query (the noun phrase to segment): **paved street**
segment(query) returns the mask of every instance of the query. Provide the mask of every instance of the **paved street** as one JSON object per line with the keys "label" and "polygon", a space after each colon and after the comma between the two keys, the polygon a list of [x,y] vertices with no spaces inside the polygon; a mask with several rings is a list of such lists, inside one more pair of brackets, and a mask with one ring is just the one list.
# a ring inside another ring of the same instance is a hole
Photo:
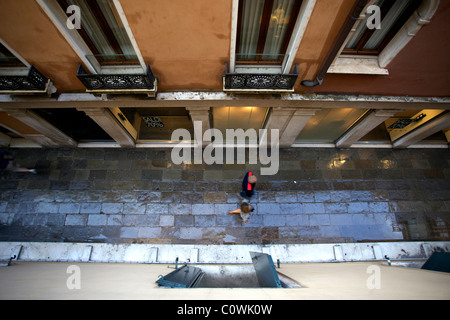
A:
{"label": "paved street", "polygon": [[[87,148],[59,149],[10,149],[23,166],[37,169],[39,174],[0,172],[0,241],[54,241],[77,242],[198,244],[262,244],[311,243],[398,240],[449,240],[450,220],[450,152],[446,149],[412,149],[402,150],[380,149],[307,149],[293,148],[280,150],[280,171],[274,176],[259,176],[260,165],[238,164],[211,165],[201,164],[173,165],[170,149],[141,148],[137,149]],[[256,209],[248,224],[243,225],[239,215],[229,215],[226,211],[238,208],[239,201],[238,194],[244,174],[251,169],[259,178],[253,203]]]}

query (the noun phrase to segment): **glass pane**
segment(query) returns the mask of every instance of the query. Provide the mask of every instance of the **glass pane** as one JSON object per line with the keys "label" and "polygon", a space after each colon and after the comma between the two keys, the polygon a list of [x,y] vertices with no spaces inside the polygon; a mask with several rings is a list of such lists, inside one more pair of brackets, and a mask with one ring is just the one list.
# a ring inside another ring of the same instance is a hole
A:
{"label": "glass pane", "polygon": [[116,53],[110,45],[97,20],[91,10],[88,4],[85,0],[67,0],[67,5],[76,5],[80,7],[81,15],[81,25],[83,29],[87,34],[89,38],[93,43],[96,48],[100,54],[110,55],[114,55]]}
{"label": "glass pane", "polygon": [[358,43],[361,39],[364,34],[367,30],[366,23],[367,25],[367,17],[366,17],[359,23],[355,31],[348,41],[345,47],[345,49],[356,49],[356,47]]}
{"label": "glass pane", "polygon": [[246,130],[252,128],[257,130],[262,128],[265,118],[267,112],[267,108],[263,107],[212,107],[213,120],[214,128],[221,130],[224,134],[226,129],[241,129]]}
{"label": "glass pane", "polygon": [[373,34],[365,45],[363,49],[366,50],[377,50],[388,33],[394,25],[399,18],[405,11],[412,2],[412,0],[405,0],[401,1],[395,1],[392,7],[386,15],[381,22],[381,29],[376,29]]}
{"label": "glass pane", "polygon": [[262,60],[279,60],[283,43],[284,43],[285,37],[289,24],[291,17],[292,11],[296,0],[275,0],[274,3],[270,18],[270,20],[264,51],[264,55]]}
{"label": "glass pane", "polygon": [[385,125],[384,122],[383,122],[368,133],[359,140],[360,143],[390,143],[391,141]]}
{"label": "glass pane", "polygon": [[305,127],[298,136],[295,142],[298,143],[333,143],[349,129],[367,110],[362,109],[346,108],[342,108],[340,109],[324,109],[319,111],[310,119]]}
{"label": "glass pane", "polygon": [[262,16],[265,0],[247,0],[243,2],[243,3],[240,35],[239,51],[238,56],[238,60],[255,60],[260,30]]}
{"label": "glass pane", "polygon": [[[85,0],[66,0],[68,5],[76,5],[80,7],[81,15],[81,26],[99,53],[94,55],[97,57],[100,62],[131,60],[136,60],[136,55],[125,29],[121,22],[120,18],[111,0],[96,0],[98,6],[112,32],[112,35],[107,35],[101,27],[99,22],[100,21],[99,13],[95,13],[94,8]],[[114,44],[108,39],[108,36],[115,38],[121,50],[114,48]]]}
{"label": "glass pane", "polygon": [[[370,15],[366,14],[364,19],[359,22],[356,29],[351,37],[347,42],[345,49],[356,49],[356,47],[359,42],[367,30],[367,21]],[[381,8],[382,5],[385,0],[378,0],[373,4],[378,6]]]}
{"label": "glass pane", "polygon": [[118,13],[115,7],[113,2],[110,0],[97,0],[97,2],[115,37],[119,44],[122,51],[126,58],[129,56],[135,56],[135,52],[127,33],[122,23]]}

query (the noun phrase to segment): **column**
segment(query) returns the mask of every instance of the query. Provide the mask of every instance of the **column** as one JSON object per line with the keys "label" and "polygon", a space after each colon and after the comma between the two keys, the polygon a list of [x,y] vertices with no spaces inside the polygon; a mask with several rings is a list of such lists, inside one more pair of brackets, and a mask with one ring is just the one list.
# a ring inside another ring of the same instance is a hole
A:
{"label": "column", "polygon": [[[210,107],[186,107],[186,110],[188,110],[193,123],[193,125],[195,121],[200,121],[202,124],[202,136],[205,137],[204,135],[205,131],[209,130],[210,128],[210,115],[209,113]],[[208,140],[205,140],[203,137],[203,146],[209,145],[208,144],[212,141]]]}
{"label": "column", "polygon": [[135,141],[132,137],[127,131],[118,121],[115,117],[108,109],[100,107],[98,108],[94,108],[77,108],[77,110],[85,112],[88,116],[92,119],[107,133],[122,147],[135,147]]}
{"label": "column", "polygon": [[445,129],[450,126],[450,114],[448,111],[438,116],[434,119],[427,122],[409,133],[405,135],[393,142],[393,148],[406,148],[412,145],[421,141],[427,137],[432,135],[440,131]]}
{"label": "column", "polygon": [[320,109],[306,109],[292,108],[274,107],[272,111],[266,127],[268,134],[268,142],[270,142],[270,129],[278,129],[280,137],[280,147],[291,147],[297,137],[302,130],[310,119]]}
{"label": "column", "polygon": [[336,147],[341,148],[348,148],[354,143],[360,140],[364,136],[368,133],[386,120],[392,117],[401,110],[372,110],[362,119],[354,125],[341,137],[336,141]]}
{"label": "column", "polygon": [[15,109],[13,110],[5,110],[9,115],[17,119],[42,134],[43,135],[30,135],[24,136],[27,138],[41,145],[51,147],[62,146],[77,147],[77,142],[46,121],[31,110],[27,109]]}
{"label": "column", "polygon": [[280,147],[290,147],[295,141],[297,137],[306,125],[307,123],[320,109],[296,109],[293,114],[286,126],[281,136],[280,141]]}

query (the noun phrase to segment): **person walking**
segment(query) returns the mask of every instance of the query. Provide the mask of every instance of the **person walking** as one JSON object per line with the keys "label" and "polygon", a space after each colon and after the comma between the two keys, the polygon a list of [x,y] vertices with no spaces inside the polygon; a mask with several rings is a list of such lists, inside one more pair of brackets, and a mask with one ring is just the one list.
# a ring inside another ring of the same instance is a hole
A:
{"label": "person walking", "polygon": [[9,153],[5,151],[1,150],[0,151],[0,169],[2,169],[14,172],[21,172],[36,173],[36,169],[29,169],[21,167],[17,162],[13,161],[14,157]]}
{"label": "person walking", "polygon": [[254,191],[257,180],[257,178],[251,171],[246,173],[242,182],[242,190],[239,195],[243,198],[247,198],[249,199],[253,196],[255,192]]}
{"label": "person walking", "polygon": [[227,212],[230,214],[239,214],[242,219],[244,224],[247,224],[249,219],[253,216],[253,214],[254,208],[249,202],[249,200],[245,199],[243,199],[241,203],[240,208],[232,211]]}

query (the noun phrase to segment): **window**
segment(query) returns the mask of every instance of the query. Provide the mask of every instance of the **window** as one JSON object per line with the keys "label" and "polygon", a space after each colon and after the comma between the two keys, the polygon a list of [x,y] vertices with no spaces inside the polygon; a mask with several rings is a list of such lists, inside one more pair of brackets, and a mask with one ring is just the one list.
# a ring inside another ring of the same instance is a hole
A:
{"label": "window", "polygon": [[366,109],[348,108],[341,108],[337,109],[322,109],[313,116],[311,118],[303,129],[296,138],[295,143],[303,144],[316,143],[333,143],[355,124],[367,111]]}
{"label": "window", "polygon": [[236,42],[236,64],[252,64],[275,65],[281,65],[284,59],[302,2],[301,0],[239,0],[239,7]]}
{"label": "window", "polygon": [[360,21],[355,30],[348,40],[342,53],[345,55],[372,55],[377,56],[387,45],[421,4],[422,0],[404,0],[400,1],[390,0],[376,0],[373,4],[379,6],[381,13],[381,29],[371,29],[367,28],[367,20],[370,16],[368,13],[363,20]]}
{"label": "window", "polygon": [[70,10],[67,14],[67,7],[74,4],[80,8],[81,16],[81,28],[77,30],[93,54],[87,58],[95,58],[98,63],[103,66],[114,65],[138,65],[139,62],[135,51],[112,0],[56,0],[67,15],[71,15]]}

